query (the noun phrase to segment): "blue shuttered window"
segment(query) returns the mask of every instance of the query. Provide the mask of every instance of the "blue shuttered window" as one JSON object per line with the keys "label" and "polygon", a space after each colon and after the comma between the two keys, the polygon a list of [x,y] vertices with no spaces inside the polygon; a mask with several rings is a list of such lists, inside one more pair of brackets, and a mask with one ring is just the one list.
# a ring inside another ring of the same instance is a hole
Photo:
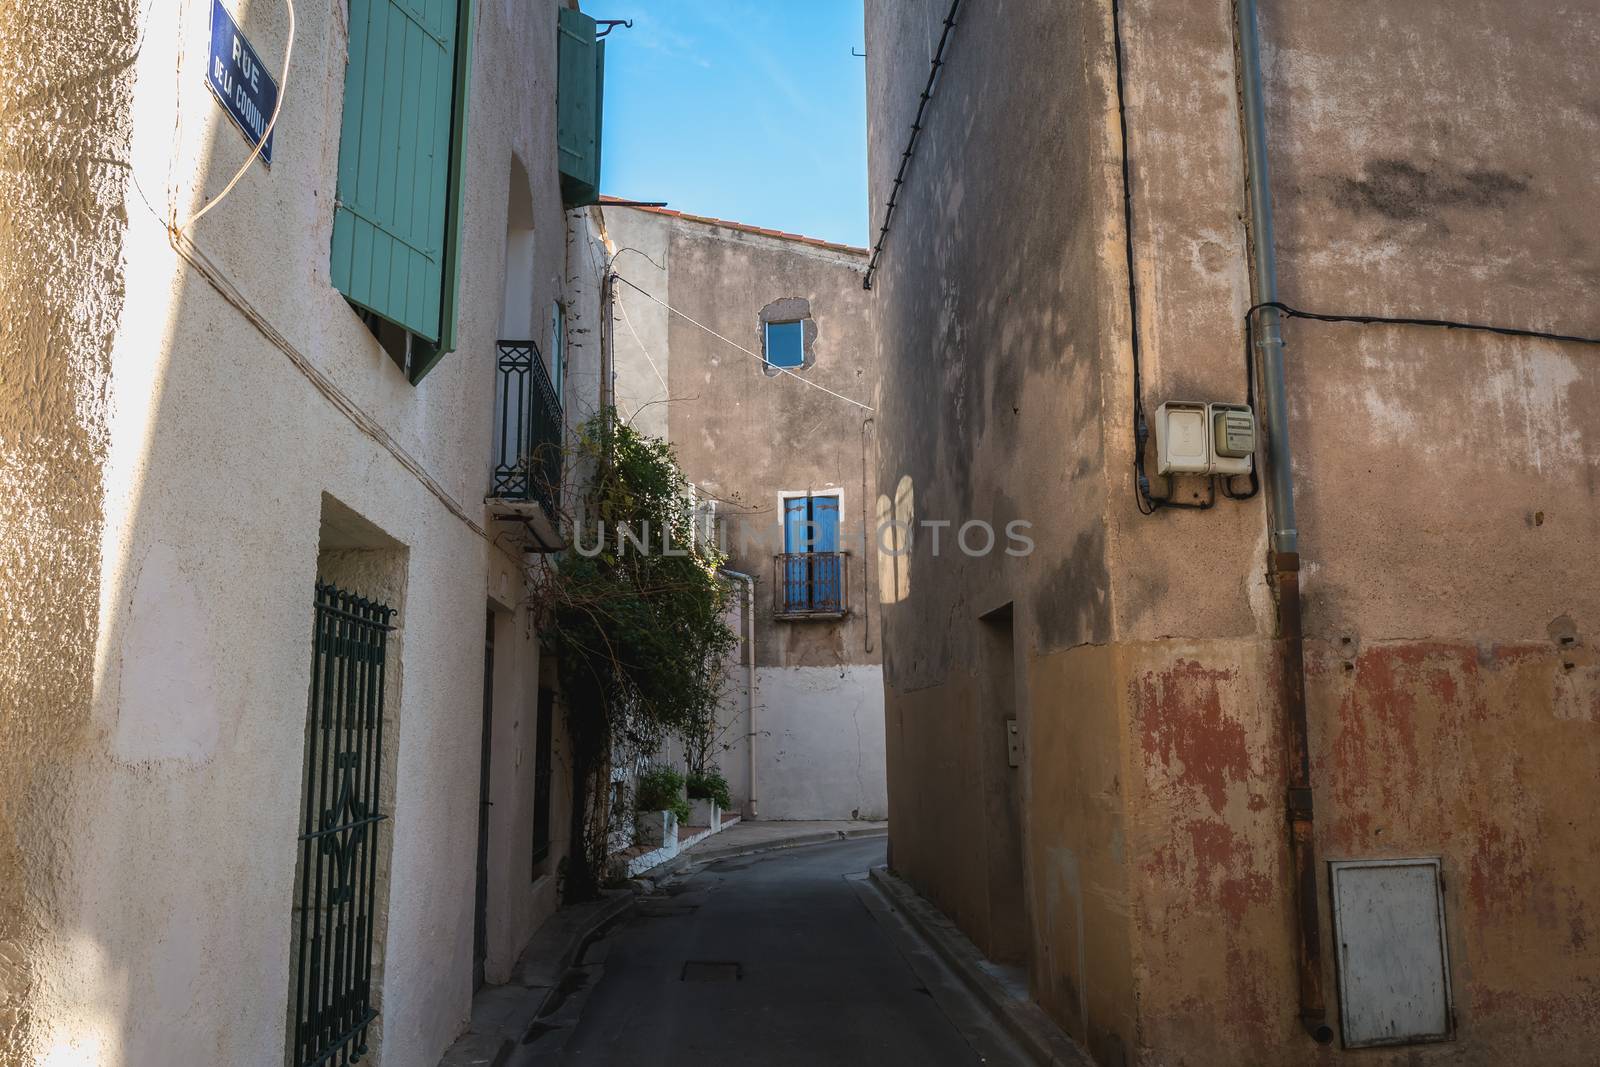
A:
{"label": "blue shuttered window", "polygon": [[840,498],[835,495],[784,498],[783,526],[785,553],[780,559],[781,596],[780,611],[791,614],[841,612],[844,605],[843,570],[840,538]]}
{"label": "blue shuttered window", "polygon": [[349,40],[330,265],[333,284],[355,305],[413,334],[412,379],[418,380],[453,343],[457,221],[459,213],[470,0],[349,0]]}
{"label": "blue shuttered window", "polygon": [[839,551],[839,529],[840,505],[838,496],[809,496],[785,498],[785,551],[789,553],[831,553]]}

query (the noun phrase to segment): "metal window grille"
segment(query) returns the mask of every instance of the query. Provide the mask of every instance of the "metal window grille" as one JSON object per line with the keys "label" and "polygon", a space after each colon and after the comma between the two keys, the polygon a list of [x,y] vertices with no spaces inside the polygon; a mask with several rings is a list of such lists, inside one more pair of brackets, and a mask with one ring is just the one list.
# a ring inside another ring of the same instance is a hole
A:
{"label": "metal window grille", "polygon": [[775,609],[779,615],[835,615],[846,611],[846,554],[842,552],[800,552],[776,556]]}
{"label": "metal window grille", "polygon": [[557,509],[562,478],[562,409],[538,348],[534,341],[498,341],[495,428],[496,451],[490,496],[496,499],[537,501],[553,518]]}
{"label": "metal window grille", "polygon": [[359,1062],[368,1051],[369,1028],[379,1013],[373,1008],[372,967],[374,907],[378,865],[378,826],[385,818],[379,804],[387,639],[394,610],[319,581],[315,587],[315,626],[307,728],[303,815],[297,878],[297,957],[295,967],[293,1062],[297,1067],[338,1067]]}
{"label": "metal window grille", "polygon": [[536,748],[534,778],[535,803],[532,851],[533,876],[537,878],[539,865],[548,858],[550,847],[552,769],[553,765],[552,752],[554,705],[554,691],[542,687],[539,691],[536,733]]}

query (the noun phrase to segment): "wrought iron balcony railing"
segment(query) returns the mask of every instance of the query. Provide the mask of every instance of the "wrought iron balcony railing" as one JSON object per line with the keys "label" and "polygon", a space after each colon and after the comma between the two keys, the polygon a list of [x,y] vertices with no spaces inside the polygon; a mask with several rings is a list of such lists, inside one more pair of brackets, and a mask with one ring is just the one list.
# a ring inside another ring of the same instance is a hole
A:
{"label": "wrought iron balcony railing", "polygon": [[490,494],[491,500],[538,503],[551,521],[555,521],[560,503],[563,462],[563,415],[561,405],[547,373],[537,344],[533,341],[502,340],[498,342],[496,389],[495,458]]}
{"label": "wrought iron balcony railing", "polygon": [[847,612],[848,554],[843,552],[806,552],[782,554],[775,557],[774,611],[777,616],[792,618],[841,616]]}

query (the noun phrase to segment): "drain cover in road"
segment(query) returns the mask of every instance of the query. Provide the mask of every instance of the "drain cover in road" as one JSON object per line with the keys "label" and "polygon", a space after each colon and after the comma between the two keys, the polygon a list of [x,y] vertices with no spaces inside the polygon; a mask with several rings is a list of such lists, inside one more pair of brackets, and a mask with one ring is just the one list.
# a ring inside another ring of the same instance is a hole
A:
{"label": "drain cover in road", "polygon": [[737,962],[711,961],[686,961],[683,966],[680,980],[688,982],[733,982],[742,980],[742,966]]}

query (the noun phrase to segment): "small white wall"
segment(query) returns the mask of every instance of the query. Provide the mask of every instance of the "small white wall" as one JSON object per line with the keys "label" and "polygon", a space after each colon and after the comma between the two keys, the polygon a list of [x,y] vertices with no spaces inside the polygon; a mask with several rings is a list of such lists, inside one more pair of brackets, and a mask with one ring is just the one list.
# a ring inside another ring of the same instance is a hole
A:
{"label": "small white wall", "polygon": [[830,667],[758,668],[756,722],[756,794],[758,817],[763,820],[878,820],[887,818],[882,672],[879,664]]}

